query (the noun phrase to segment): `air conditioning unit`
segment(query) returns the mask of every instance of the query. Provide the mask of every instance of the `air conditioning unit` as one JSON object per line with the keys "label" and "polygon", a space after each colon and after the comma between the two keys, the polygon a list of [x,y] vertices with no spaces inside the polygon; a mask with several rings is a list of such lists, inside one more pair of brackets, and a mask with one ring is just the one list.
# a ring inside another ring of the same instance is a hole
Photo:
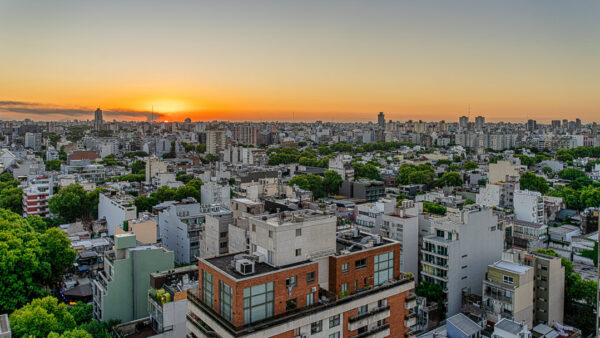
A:
{"label": "air conditioning unit", "polygon": [[248,275],[254,273],[254,262],[246,259],[240,259],[236,261],[236,271],[243,275]]}
{"label": "air conditioning unit", "polygon": [[311,289],[311,293],[312,291],[313,293],[317,291],[317,288],[316,287],[312,287]]}

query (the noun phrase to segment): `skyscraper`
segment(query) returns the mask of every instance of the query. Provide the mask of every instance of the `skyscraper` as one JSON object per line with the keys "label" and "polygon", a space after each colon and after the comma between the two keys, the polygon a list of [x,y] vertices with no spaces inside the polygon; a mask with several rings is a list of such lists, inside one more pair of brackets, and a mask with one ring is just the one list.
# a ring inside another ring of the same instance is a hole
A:
{"label": "skyscraper", "polygon": [[482,130],[484,128],[485,122],[485,117],[481,116],[477,116],[475,119],[475,126],[477,130]]}
{"label": "skyscraper", "polygon": [[380,128],[385,129],[385,116],[383,112],[380,112],[378,115],[378,124]]}
{"label": "skyscraper", "polygon": [[459,127],[462,129],[467,129],[468,124],[469,120],[469,117],[465,116],[461,116],[459,119]]}
{"label": "skyscraper", "polygon": [[527,130],[529,131],[533,131],[537,128],[537,124],[535,120],[529,119],[527,122]]}
{"label": "skyscraper", "polygon": [[102,110],[99,109],[101,108],[97,108],[94,114],[94,129],[95,131],[99,131],[102,130],[103,123]]}

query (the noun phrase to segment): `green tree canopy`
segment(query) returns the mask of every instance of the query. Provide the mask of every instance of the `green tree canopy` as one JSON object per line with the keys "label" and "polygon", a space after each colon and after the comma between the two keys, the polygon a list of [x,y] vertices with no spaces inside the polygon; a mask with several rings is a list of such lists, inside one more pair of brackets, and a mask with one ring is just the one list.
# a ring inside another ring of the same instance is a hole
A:
{"label": "green tree canopy", "polygon": [[301,174],[293,177],[288,184],[292,186],[296,185],[302,189],[306,190],[310,190],[313,194],[314,198],[317,199],[326,195],[323,188],[323,180],[320,176],[312,174]]}
{"label": "green tree canopy", "polygon": [[400,185],[413,184],[423,184],[432,185],[436,177],[433,167],[429,164],[422,164],[418,165],[410,164],[403,164],[399,167],[397,181]]}
{"label": "green tree canopy", "polygon": [[33,300],[21,308],[16,310],[10,314],[10,321],[13,334],[18,337],[25,336],[46,337],[52,332],[59,333],[76,328],[76,323],[73,317],[68,310],[66,304],[58,302],[56,298],[48,296],[43,298]]}
{"label": "green tree canopy", "polygon": [[524,190],[528,190],[537,191],[543,194],[547,193],[549,188],[547,183],[545,179],[530,172],[525,172],[520,178],[520,188]]}
{"label": "green tree canopy", "polygon": [[72,222],[81,217],[90,217],[94,206],[90,195],[85,191],[81,185],[73,184],[67,187],[62,189],[56,194],[49,199],[49,208],[52,213],[57,214],[67,222]]}
{"label": "green tree canopy", "polygon": [[473,170],[478,168],[478,164],[476,162],[472,161],[467,161],[462,165],[463,169],[468,171]]}
{"label": "green tree canopy", "polygon": [[456,172],[447,172],[442,175],[442,176],[438,181],[438,185],[441,186],[462,186],[464,182],[460,174]]}
{"label": "green tree canopy", "polygon": [[337,172],[333,170],[328,170],[324,172],[323,187],[326,193],[337,194],[339,191],[339,187],[343,181],[341,175]]}
{"label": "green tree canopy", "polygon": [[22,190],[19,186],[19,182],[13,178],[11,174],[5,171],[0,177],[0,208],[7,209],[20,214],[22,213]]}
{"label": "green tree canopy", "polygon": [[137,160],[131,164],[131,168],[132,174],[138,174],[143,170],[145,170],[146,163],[144,161],[140,160]]}
{"label": "green tree canopy", "polygon": [[62,161],[58,159],[56,159],[47,161],[46,160],[45,167],[47,171],[60,171],[61,167]]}
{"label": "green tree canopy", "polygon": [[371,163],[369,163],[363,164],[359,162],[355,162],[353,163],[354,171],[354,176],[358,179],[363,178],[375,180],[381,180],[381,177],[379,171],[377,167]]}

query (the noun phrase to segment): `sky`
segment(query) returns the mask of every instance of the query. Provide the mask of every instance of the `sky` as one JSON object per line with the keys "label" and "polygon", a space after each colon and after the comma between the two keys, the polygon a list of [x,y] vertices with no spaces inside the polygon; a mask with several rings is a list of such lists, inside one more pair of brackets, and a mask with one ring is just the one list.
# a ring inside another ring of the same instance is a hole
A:
{"label": "sky", "polygon": [[234,121],[374,121],[381,110],[391,120],[437,120],[456,121],[460,115],[483,115],[490,121],[549,120],[580,117],[584,123],[600,119],[600,1],[525,0],[317,1],[307,0],[297,1],[171,1],[0,0],[0,120],[32,118],[36,120],[91,119],[97,106],[105,111],[105,120],[145,120],[153,109],[160,120],[181,121],[189,116],[193,121],[229,120]]}

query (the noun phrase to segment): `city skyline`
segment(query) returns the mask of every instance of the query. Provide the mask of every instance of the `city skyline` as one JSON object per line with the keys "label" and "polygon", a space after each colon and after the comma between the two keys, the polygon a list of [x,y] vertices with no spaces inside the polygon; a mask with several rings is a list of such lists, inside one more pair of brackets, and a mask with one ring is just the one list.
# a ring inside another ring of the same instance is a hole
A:
{"label": "city skyline", "polygon": [[213,3],[180,1],[168,6],[160,3],[89,3],[63,1],[56,4],[0,1],[0,40],[5,47],[0,58],[0,119],[54,120],[91,117],[99,105],[110,120],[146,120],[153,108],[160,120],[183,121],[187,116],[196,121],[226,120],[237,121],[371,121],[373,114],[383,110],[391,120],[455,121],[471,107],[471,117],[481,114],[489,121],[525,122],[528,118],[546,122],[566,116],[579,117],[586,123],[597,117],[599,68],[595,66],[600,49],[594,34],[600,27],[595,17],[600,4],[592,1],[577,2],[577,6],[558,1],[545,1],[542,7],[533,2],[486,3],[474,1],[401,4],[390,2],[311,2]]}

